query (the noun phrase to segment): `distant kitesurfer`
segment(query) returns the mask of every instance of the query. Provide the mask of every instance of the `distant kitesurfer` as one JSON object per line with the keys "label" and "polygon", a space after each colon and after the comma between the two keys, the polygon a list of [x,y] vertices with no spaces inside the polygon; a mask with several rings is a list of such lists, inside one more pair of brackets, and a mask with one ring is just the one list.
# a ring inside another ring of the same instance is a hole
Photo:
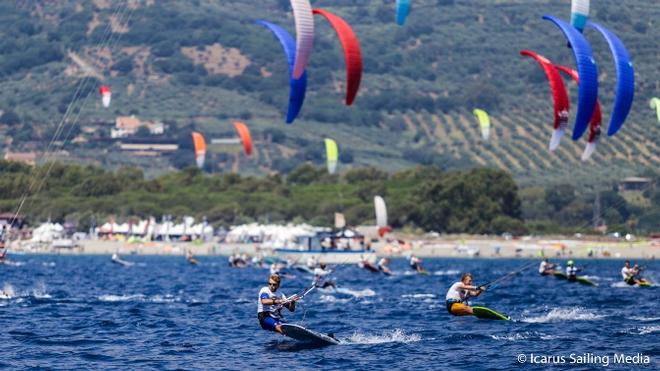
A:
{"label": "distant kitesurfer", "polygon": [[4,245],[4,243],[3,242],[0,246],[0,264],[4,264],[6,261],[7,250],[6,249]]}
{"label": "distant kitesurfer", "polygon": [[410,264],[411,268],[419,273],[423,273],[426,271],[425,270],[421,264],[422,260],[414,255],[411,255],[410,262]]}
{"label": "distant kitesurfer", "polygon": [[379,269],[372,264],[368,259],[368,258],[361,257],[361,261],[358,264],[359,267],[367,270],[374,273],[378,273],[379,271]]}
{"label": "distant kitesurfer", "polygon": [[116,252],[112,254],[111,260],[112,262],[119,265],[126,267],[134,265],[134,263],[126,261],[122,259],[121,258],[117,252]]}
{"label": "distant kitesurfer", "polygon": [[630,261],[626,260],[624,263],[624,267],[620,270],[624,281],[629,285],[633,285],[641,283],[643,280],[638,277],[641,272],[641,268],[637,265],[633,267],[630,266]]}
{"label": "distant kitesurfer", "polygon": [[577,281],[577,273],[583,270],[581,269],[583,268],[578,268],[574,266],[574,262],[570,259],[567,263],[566,272],[567,280],[571,282],[573,282]]}
{"label": "distant kitesurfer", "polygon": [[378,269],[382,272],[387,275],[392,275],[392,271],[390,270],[388,266],[389,264],[389,259],[385,257],[383,257],[378,263]]}
{"label": "distant kitesurfer", "polygon": [[543,276],[548,275],[553,275],[557,266],[557,265],[553,263],[550,263],[548,258],[546,258],[540,263],[539,270],[539,274]]}
{"label": "distant kitesurfer", "polygon": [[195,259],[191,250],[187,250],[186,253],[186,259],[188,262],[189,263],[193,265],[197,265],[198,263],[199,262]]}
{"label": "distant kitesurfer", "polygon": [[251,260],[250,264],[254,267],[259,267],[259,268],[263,267],[263,258],[260,254],[252,257]]}
{"label": "distant kitesurfer", "polygon": [[314,269],[314,283],[316,283],[317,287],[322,288],[326,288],[330,287],[334,289],[336,288],[336,283],[331,280],[326,280],[322,283],[320,282],[324,279],[322,278],[334,272],[330,269],[326,269],[326,263],[320,263],[318,267]]}
{"label": "distant kitesurfer", "polygon": [[318,262],[316,258],[313,255],[309,257],[306,262],[306,266],[310,269],[314,269],[317,268]]}
{"label": "distant kitesurfer", "polygon": [[246,258],[238,254],[232,254],[228,259],[228,260],[230,267],[238,268],[242,268],[246,266],[247,264]]}
{"label": "distant kitesurfer", "polygon": [[470,297],[476,297],[486,290],[484,287],[478,287],[473,285],[473,277],[471,273],[464,273],[462,276],[461,281],[454,283],[447,292],[446,297],[446,305],[449,313],[456,316],[473,315],[473,311],[467,301]]}
{"label": "distant kitesurfer", "polygon": [[275,274],[271,274],[268,281],[268,285],[262,288],[259,293],[258,306],[258,317],[260,325],[264,330],[272,331],[282,333],[281,327],[282,321],[281,309],[285,307],[291,312],[295,311],[296,301],[300,299],[295,295],[291,298],[287,299],[283,293],[276,294],[277,289],[279,288],[281,279],[279,275]]}

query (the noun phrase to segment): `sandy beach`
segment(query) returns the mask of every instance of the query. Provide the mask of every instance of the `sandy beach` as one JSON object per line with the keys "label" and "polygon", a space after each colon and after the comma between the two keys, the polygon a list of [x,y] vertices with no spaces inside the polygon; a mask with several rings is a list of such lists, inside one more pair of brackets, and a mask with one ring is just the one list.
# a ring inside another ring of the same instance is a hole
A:
{"label": "sandy beach", "polygon": [[[617,259],[654,259],[660,254],[660,242],[656,240],[647,240],[628,242],[569,239],[528,238],[519,240],[498,238],[488,238],[472,236],[449,236],[422,240],[409,239],[410,243],[400,244],[395,241],[381,241],[373,243],[372,248],[376,256],[404,257],[414,254],[420,257],[458,257],[500,258],[561,257]],[[76,240],[73,247],[55,247],[51,244],[33,244],[22,241],[15,241],[9,245],[10,253],[25,254],[92,255],[109,255],[116,253],[123,255],[184,255],[188,250],[197,256],[227,256],[238,253],[251,255],[260,254],[264,256],[281,256],[274,249],[263,247],[256,243],[182,242],[134,242],[103,240]],[[346,253],[335,253],[335,255],[346,255]]]}

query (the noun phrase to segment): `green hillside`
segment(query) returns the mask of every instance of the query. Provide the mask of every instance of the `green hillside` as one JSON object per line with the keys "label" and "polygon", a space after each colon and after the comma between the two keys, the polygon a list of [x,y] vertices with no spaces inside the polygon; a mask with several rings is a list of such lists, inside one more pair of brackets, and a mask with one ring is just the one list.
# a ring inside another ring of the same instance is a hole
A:
{"label": "green hillside", "polygon": [[[264,174],[274,171],[286,173],[306,161],[323,163],[323,137],[336,138],[342,154],[340,170],[371,164],[391,172],[419,164],[455,169],[485,166],[508,170],[521,186],[566,183],[601,187],[625,176],[656,171],[660,163],[660,128],[647,101],[659,91],[659,6],[652,0],[627,1],[599,0],[593,7],[593,18],[619,34],[635,61],[637,84],[635,105],[623,130],[615,138],[603,136],[596,154],[585,164],[579,160],[585,140],[575,143],[566,138],[557,153],[548,152],[552,116],[551,97],[544,75],[533,61],[518,56],[519,50],[531,49],[563,64],[572,64],[572,55],[558,29],[540,18],[544,13],[568,18],[570,1],[417,0],[404,28],[395,25],[393,0],[316,0],[312,5],[333,11],[353,26],[361,41],[365,67],[361,91],[353,107],[343,106],[344,57],[333,30],[321,19],[317,19],[315,49],[310,63],[307,100],[298,120],[290,126],[284,123],[288,92],[287,67],[281,48],[269,32],[253,23],[258,19],[270,20],[293,32],[293,19],[287,0],[211,1],[109,1],[65,1],[27,0],[0,4],[0,110],[4,110],[0,132],[3,151],[43,151],[53,147],[54,157],[66,162],[92,163],[112,168],[136,164],[152,175],[194,163],[189,134],[194,128],[210,139],[234,136],[232,119],[248,122],[256,142],[256,154],[248,160],[236,148],[217,146],[210,149],[207,170],[215,172],[240,169],[241,173]],[[152,158],[121,152],[107,137],[116,117],[135,114],[142,119],[163,121],[169,126],[164,139],[179,141],[182,147],[176,154]],[[615,71],[607,45],[595,31],[586,31],[598,62],[605,127],[614,96]],[[483,143],[471,109],[484,107],[492,116],[494,131],[489,143]],[[110,109],[103,109],[96,91],[101,83],[113,87],[113,103]],[[576,88],[569,93],[575,103]],[[61,122],[68,108],[68,121]]]}

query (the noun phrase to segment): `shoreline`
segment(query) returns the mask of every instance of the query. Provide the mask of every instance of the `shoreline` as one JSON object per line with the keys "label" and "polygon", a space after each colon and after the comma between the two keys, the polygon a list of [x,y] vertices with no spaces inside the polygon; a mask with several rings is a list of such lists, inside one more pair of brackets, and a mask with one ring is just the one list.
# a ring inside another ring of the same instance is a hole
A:
{"label": "shoreline", "polygon": [[[408,257],[413,254],[421,258],[484,258],[488,259],[511,258],[539,258],[543,256],[553,259],[583,258],[596,259],[646,259],[653,260],[660,255],[660,241],[626,242],[611,242],[558,239],[508,240],[476,238],[437,238],[428,240],[419,240],[400,245],[395,241],[373,243],[372,252],[362,252],[363,255],[393,257]],[[105,240],[75,240],[75,247],[54,247],[50,244],[31,244],[24,241],[14,241],[8,246],[9,254],[52,255],[111,255],[115,253],[123,255],[170,256],[182,256],[189,250],[196,256],[228,256],[234,254],[240,254],[270,256],[294,256],[299,253],[279,254],[273,249],[254,243],[182,242],[170,242],[154,241],[141,243]],[[326,253],[312,253],[320,258],[334,256],[333,261],[341,261],[338,256],[346,257],[352,255],[359,259],[360,252],[328,252]]]}

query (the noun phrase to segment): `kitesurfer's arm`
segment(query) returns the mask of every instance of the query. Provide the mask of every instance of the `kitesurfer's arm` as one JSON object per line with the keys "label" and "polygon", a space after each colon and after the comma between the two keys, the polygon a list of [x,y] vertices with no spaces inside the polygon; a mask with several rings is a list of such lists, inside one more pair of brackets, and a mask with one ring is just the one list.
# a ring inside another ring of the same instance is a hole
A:
{"label": "kitesurfer's arm", "polygon": [[292,301],[286,304],[287,309],[291,312],[293,312],[295,311],[296,303],[295,301]]}
{"label": "kitesurfer's arm", "polygon": [[471,291],[471,295],[474,297],[477,297],[481,295],[481,293],[485,292],[486,289],[483,287],[479,287],[475,289],[477,290]]}
{"label": "kitesurfer's arm", "polygon": [[262,297],[261,302],[263,305],[276,305],[280,303],[280,300],[279,300],[275,298],[269,299],[271,298],[263,298]]}
{"label": "kitesurfer's arm", "polygon": [[479,287],[471,285],[465,285],[463,284],[461,288],[462,289],[468,291],[470,297],[478,297],[481,293],[485,291],[485,287]]}
{"label": "kitesurfer's arm", "polygon": [[282,299],[279,303],[282,303],[284,307],[285,307],[291,312],[295,311],[296,303],[301,298],[297,295],[294,295],[293,297],[287,298]]}
{"label": "kitesurfer's arm", "polygon": [[328,275],[332,273],[332,270],[326,270],[318,268],[314,270],[314,272],[315,276],[322,277]]}

